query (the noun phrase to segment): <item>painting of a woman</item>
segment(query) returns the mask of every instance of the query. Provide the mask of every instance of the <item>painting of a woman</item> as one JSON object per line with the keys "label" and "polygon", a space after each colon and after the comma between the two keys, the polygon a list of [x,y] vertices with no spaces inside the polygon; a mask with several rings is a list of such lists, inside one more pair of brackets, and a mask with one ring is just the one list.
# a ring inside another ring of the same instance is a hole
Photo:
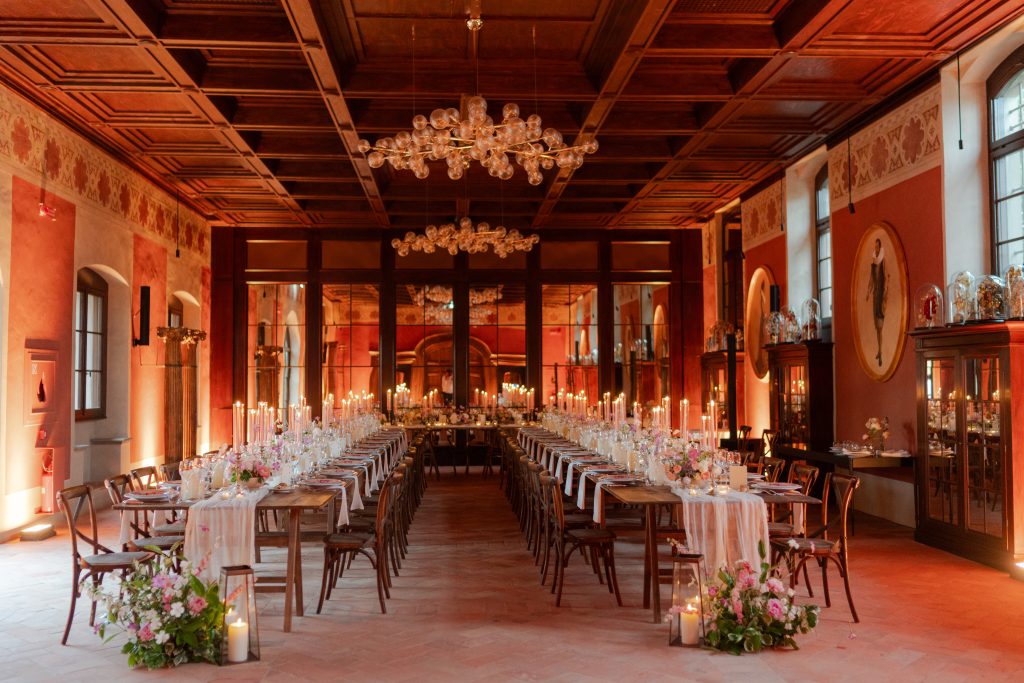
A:
{"label": "painting of a woman", "polygon": [[882,332],[884,327],[886,303],[888,290],[884,256],[881,239],[875,238],[870,267],[871,273],[866,297],[872,301],[872,313],[876,335],[876,351],[875,358],[879,367],[882,367]]}
{"label": "painting of a woman", "polygon": [[853,336],[861,368],[875,381],[887,381],[897,369],[905,345],[908,304],[906,259],[897,234],[890,224],[879,222],[869,227],[862,236],[853,261],[851,297],[851,317]]}

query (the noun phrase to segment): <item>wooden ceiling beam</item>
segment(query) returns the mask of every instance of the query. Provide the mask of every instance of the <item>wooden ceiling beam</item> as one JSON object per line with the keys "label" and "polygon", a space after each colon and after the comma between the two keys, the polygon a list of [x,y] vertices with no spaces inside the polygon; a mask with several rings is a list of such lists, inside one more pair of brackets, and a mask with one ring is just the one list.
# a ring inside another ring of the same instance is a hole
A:
{"label": "wooden ceiling beam", "polygon": [[325,0],[282,0],[282,5],[294,32],[302,46],[304,56],[334,123],[342,145],[363,188],[374,218],[379,226],[386,227],[390,222],[377,180],[365,157],[357,149],[359,137],[343,92],[340,81],[352,62],[353,46],[344,29],[345,23],[338,3]]}
{"label": "wooden ceiling beam", "polygon": [[142,47],[141,53],[149,64],[153,73],[176,84],[191,101],[196,110],[201,112],[211,122],[223,144],[236,151],[241,162],[249,171],[262,179],[270,195],[279,199],[288,206],[296,222],[303,223],[307,221],[298,203],[288,197],[286,189],[274,176],[272,171],[263,160],[259,159],[241,132],[233,129],[228,120],[193,76],[197,69],[194,63],[179,61],[179,57],[189,51],[172,51],[158,41],[155,29],[159,30],[159,18],[152,10],[151,5],[133,0],[85,0],[102,21],[107,22],[138,41]]}
{"label": "wooden ceiling beam", "polygon": [[[578,143],[582,136],[595,135],[610,114],[616,101],[629,82],[650,44],[655,38],[672,9],[675,0],[613,0],[605,16],[604,21],[587,57],[584,65],[594,82],[600,84],[596,100],[589,109],[574,143]],[[547,194],[534,219],[534,226],[544,224],[552,213],[561,195],[573,174],[573,169],[558,169],[547,185]]]}

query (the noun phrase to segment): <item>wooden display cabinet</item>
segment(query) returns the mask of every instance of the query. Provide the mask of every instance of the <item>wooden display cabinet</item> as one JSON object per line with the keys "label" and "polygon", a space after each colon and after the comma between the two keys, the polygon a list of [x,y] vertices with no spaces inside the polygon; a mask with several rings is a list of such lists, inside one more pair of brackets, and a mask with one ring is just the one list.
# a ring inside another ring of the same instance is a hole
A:
{"label": "wooden display cabinet", "polygon": [[[915,331],[917,371],[917,494],[918,526],[915,537],[922,542],[1011,572],[1024,557],[1024,467],[1021,463],[1024,442],[1024,322],[961,326]],[[1016,401],[1011,387],[1018,386]]]}
{"label": "wooden display cabinet", "polygon": [[778,445],[800,450],[827,451],[834,443],[833,345],[829,342],[809,341],[797,343],[772,345],[766,346],[769,363],[771,426],[778,434]]}
{"label": "wooden display cabinet", "polygon": [[[702,413],[706,410],[712,398],[716,403],[716,409],[719,431],[729,434],[730,428],[728,417],[727,351],[712,351],[701,354],[701,381]],[[736,372],[737,428],[744,424],[745,417],[744,406],[744,355],[743,351],[736,351]]]}

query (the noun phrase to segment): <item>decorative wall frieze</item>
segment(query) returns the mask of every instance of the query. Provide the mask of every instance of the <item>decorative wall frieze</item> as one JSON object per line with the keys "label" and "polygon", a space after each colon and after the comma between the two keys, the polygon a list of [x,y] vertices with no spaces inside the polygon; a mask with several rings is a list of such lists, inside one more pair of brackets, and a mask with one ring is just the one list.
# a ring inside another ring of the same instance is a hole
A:
{"label": "decorative wall frieze", "polygon": [[[853,176],[853,202],[884,190],[941,164],[942,156],[941,94],[937,85],[853,135],[851,141]],[[828,155],[831,211],[846,207],[850,200],[848,151],[846,139],[830,149]]]}
{"label": "decorative wall frieze", "polygon": [[167,246],[174,246],[176,239],[175,216],[178,220],[177,241],[182,250],[208,258],[210,243],[210,228],[203,218],[183,205],[176,207],[175,199],[128,166],[118,161],[86,139],[7,88],[0,86],[0,163],[5,163],[25,179],[38,184],[46,190],[66,195],[69,199],[82,198],[112,212],[129,223],[133,231]]}
{"label": "decorative wall frieze", "polygon": [[778,181],[741,204],[742,241],[744,250],[757,246],[785,234],[785,179]]}

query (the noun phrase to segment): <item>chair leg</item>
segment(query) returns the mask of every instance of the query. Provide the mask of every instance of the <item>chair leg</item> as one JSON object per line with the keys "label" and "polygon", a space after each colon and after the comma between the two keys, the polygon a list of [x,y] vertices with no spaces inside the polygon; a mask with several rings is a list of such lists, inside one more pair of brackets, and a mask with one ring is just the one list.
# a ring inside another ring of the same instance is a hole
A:
{"label": "chair leg", "polygon": [[68,616],[61,643],[62,645],[66,645],[70,630],[74,617],[79,589],[80,571],[76,565],[73,575],[72,584],[72,591],[71,602]]}
{"label": "chair leg", "polygon": [[813,590],[809,581],[808,572],[806,562],[803,566],[803,574],[806,587],[808,591],[809,597],[813,597]]}
{"label": "chair leg", "polygon": [[[94,599],[91,603],[89,623],[90,627],[95,625],[95,619],[97,603]],[[92,581],[95,588],[98,588],[100,584],[101,575],[97,573],[93,573],[92,577]]]}
{"label": "chair leg", "polygon": [[844,581],[844,585],[851,613],[855,623],[859,623],[859,617],[855,608],[849,581],[848,567],[845,563],[838,559],[835,559],[836,563],[839,568],[841,574]]}
{"label": "chair leg", "polygon": [[384,569],[385,562],[382,559],[377,562],[377,569],[376,573],[377,577],[377,590],[382,614],[386,614],[385,593],[389,599],[390,597],[386,584],[382,574],[387,569]]}
{"label": "chair leg", "polygon": [[607,551],[607,566],[610,570],[611,582],[618,606],[622,608],[622,600],[617,581],[617,577],[614,558],[614,544],[609,544]]}
{"label": "chair leg", "polygon": [[326,594],[329,587],[332,582],[333,575],[332,558],[333,553],[329,549],[325,548],[324,553],[324,563],[322,581],[320,594],[317,609],[317,614],[321,613]]}
{"label": "chair leg", "polygon": [[574,552],[575,547],[564,553],[564,554],[559,565],[556,569],[556,581],[557,585],[556,602],[556,607],[560,606],[560,603],[564,586],[565,576],[569,556]]}
{"label": "chair leg", "polygon": [[819,561],[821,567],[823,584],[823,591],[826,604],[827,607],[831,607],[830,591],[828,585],[827,558],[821,558]]}

